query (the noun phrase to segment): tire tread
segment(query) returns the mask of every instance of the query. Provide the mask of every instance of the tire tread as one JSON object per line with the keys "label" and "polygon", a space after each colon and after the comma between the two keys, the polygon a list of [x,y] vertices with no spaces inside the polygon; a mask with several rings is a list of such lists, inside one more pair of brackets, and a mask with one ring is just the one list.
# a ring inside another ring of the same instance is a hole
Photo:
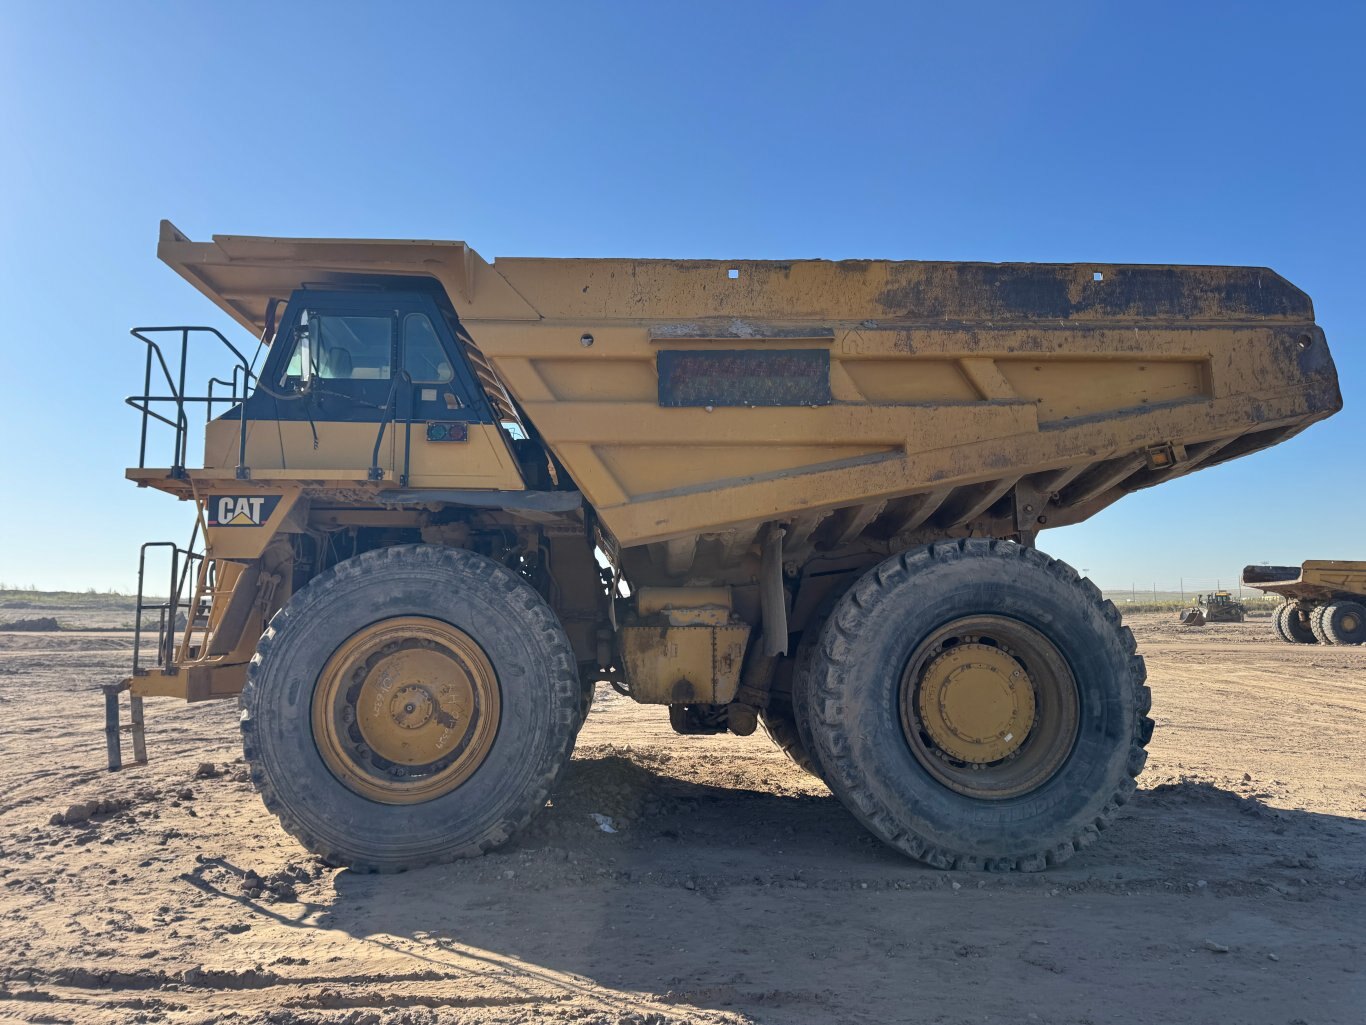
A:
{"label": "tire tread", "polygon": [[[1136,779],[1147,761],[1146,745],[1152,733],[1151,693],[1146,684],[1146,667],[1131,629],[1120,625],[1120,613],[1092,582],[1080,576],[1074,568],[1035,549],[1000,540],[975,538],[936,542],[912,549],[885,563],[907,572],[886,573],[881,566],[858,582],[833,613],[816,650],[824,671],[811,673],[810,684],[816,688],[811,707],[824,726],[818,758],[841,798],[880,837],[906,854],[942,869],[1033,872],[1059,863],[1093,843],[1136,789]],[[1057,579],[1076,594],[1077,600],[1095,608],[1115,629],[1116,638],[1128,658],[1135,713],[1124,777],[1107,799],[1099,815],[1077,824],[1071,836],[1042,849],[1006,857],[986,858],[937,846],[915,833],[914,828],[882,808],[854,761],[849,744],[840,736],[840,694],[837,682],[859,657],[855,637],[859,612],[870,608],[910,575],[910,567],[963,559],[1007,559],[1024,561]]]}
{"label": "tire tread", "polygon": [[441,565],[485,582],[508,595],[521,591],[525,624],[550,656],[556,709],[579,701],[577,667],[569,641],[552,610],[529,585],[500,565],[469,551],[433,545],[403,545],[375,549],[346,560],[321,573],[300,590],[271,618],[249,663],[246,683],[239,699],[243,753],[254,788],[288,834],[306,848],[332,865],[343,865],[360,872],[393,872],[433,863],[447,862],[481,855],[501,845],[528,824],[543,805],[570,759],[578,727],[576,716],[550,715],[551,747],[555,754],[546,770],[525,789],[515,815],[493,823],[473,839],[433,855],[383,863],[350,857],[338,844],[315,835],[293,811],[272,780],[254,736],[256,731],[252,710],[257,705],[264,664],[283,637],[299,626],[297,610],[321,595],[359,577],[412,561]]}

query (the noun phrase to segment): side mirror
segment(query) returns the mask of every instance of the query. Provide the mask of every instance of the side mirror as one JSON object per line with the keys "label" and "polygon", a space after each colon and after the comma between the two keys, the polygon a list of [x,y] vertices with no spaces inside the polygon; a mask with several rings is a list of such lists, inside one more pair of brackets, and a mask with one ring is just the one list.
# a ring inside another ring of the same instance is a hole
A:
{"label": "side mirror", "polygon": [[290,348],[290,356],[279,380],[279,387],[288,387],[293,380],[298,391],[303,392],[308,390],[317,371],[315,352],[309,324],[309,312],[304,311],[298,324],[289,329],[286,341]]}
{"label": "side mirror", "polygon": [[272,344],[276,335],[277,314],[281,299],[272,296],[267,303],[264,328],[260,339],[263,344]]}

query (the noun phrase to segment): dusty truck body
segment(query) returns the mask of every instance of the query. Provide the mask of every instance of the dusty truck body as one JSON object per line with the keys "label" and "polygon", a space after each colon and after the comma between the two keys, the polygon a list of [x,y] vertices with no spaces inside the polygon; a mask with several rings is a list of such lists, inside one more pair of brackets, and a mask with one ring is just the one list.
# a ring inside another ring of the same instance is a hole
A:
{"label": "dusty truck body", "polygon": [[1298,567],[1256,565],[1244,567],[1243,584],[1283,597],[1284,601],[1275,614],[1275,629],[1280,639],[1288,643],[1366,644],[1366,562],[1339,560],[1308,560]]}
{"label": "dusty truck body", "polygon": [[[484,260],[463,243],[220,237],[198,244],[163,222],[159,256],[259,339],[257,360],[203,328],[138,329],[147,347],[141,459],[129,478],[194,503],[202,546],[164,545],[173,567],[155,645],[140,637],[133,676],[108,690],[112,761],[119,761],[118,694],[129,692],[135,752],[142,758],[142,697],[165,694],[196,700],[241,696],[244,751],[264,801],[306,846],[337,862],[386,869],[478,853],[507,840],[547,799],[600,679],[667,714],[679,733],[767,732],[889,845],[939,866],[1041,869],[1087,844],[1133,790],[1151,728],[1142,660],[1115,610],[1087,580],[1034,548],[1039,530],[1084,520],[1126,494],[1274,444],[1340,408],[1334,367],[1306,296],[1266,269],[852,261]],[[218,341],[234,365],[195,404],[173,357]],[[190,421],[207,412],[203,459],[190,459]],[[158,421],[172,456],[155,456]]]}

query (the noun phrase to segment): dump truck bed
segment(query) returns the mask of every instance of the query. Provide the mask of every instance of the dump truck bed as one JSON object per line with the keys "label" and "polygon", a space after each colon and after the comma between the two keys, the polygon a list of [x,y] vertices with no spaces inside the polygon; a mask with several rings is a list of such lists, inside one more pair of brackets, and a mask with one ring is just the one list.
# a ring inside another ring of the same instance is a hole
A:
{"label": "dump truck bed", "polygon": [[1341,408],[1335,369],[1307,295],[1264,268],[860,261],[683,261],[612,259],[499,259],[491,263],[460,242],[271,239],[222,236],[197,244],[164,222],[159,255],[243,325],[261,332],[268,302],[308,282],[342,283],[412,275],[437,278],[490,366],[622,547],[651,545],[652,559],[685,573],[701,541],[718,542],[722,553],[744,550],[765,522],[788,522],[787,550],[979,533],[1004,536],[1082,520],[1124,495],[1277,443]]}
{"label": "dump truck bed", "polygon": [[1308,560],[1300,566],[1246,566],[1243,572],[1243,584],[1293,600],[1310,601],[1325,601],[1351,599],[1360,600],[1366,596],[1366,561],[1328,560]]}

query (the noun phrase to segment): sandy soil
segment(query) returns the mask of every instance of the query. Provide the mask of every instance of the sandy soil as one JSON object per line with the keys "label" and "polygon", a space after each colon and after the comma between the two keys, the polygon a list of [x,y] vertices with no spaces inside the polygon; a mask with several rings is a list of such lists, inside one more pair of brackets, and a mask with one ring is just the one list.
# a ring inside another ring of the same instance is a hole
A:
{"label": "sandy soil", "polygon": [[[1000,876],[947,874],[907,861],[868,838],[820,784],[793,767],[765,737],[676,738],[659,711],[604,693],[585,728],[570,774],[531,830],[503,852],[477,861],[381,878],[328,869],[298,848],[260,804],[240,768],[233,706],[148,701],[150,765],[105,773],[97,685],[124,671],[132,638],[123,633],[0,634],[0,1018],[27,1022],[556,1023],[587,1025],[783,1022],[1351,1023],[1366,1021],[1366,650],[1283,645],[1274,640],[1269,619],[1183,631],[1164,614],[1132,617],[1149,667],[1157,729],[1139,794],[1098,845],[1047,874]],[[51,824],[53,815],[85,800],[105,800],[112,809],[76,825]],[[602,832],[592,814],[610,816],[615,833]]]}

